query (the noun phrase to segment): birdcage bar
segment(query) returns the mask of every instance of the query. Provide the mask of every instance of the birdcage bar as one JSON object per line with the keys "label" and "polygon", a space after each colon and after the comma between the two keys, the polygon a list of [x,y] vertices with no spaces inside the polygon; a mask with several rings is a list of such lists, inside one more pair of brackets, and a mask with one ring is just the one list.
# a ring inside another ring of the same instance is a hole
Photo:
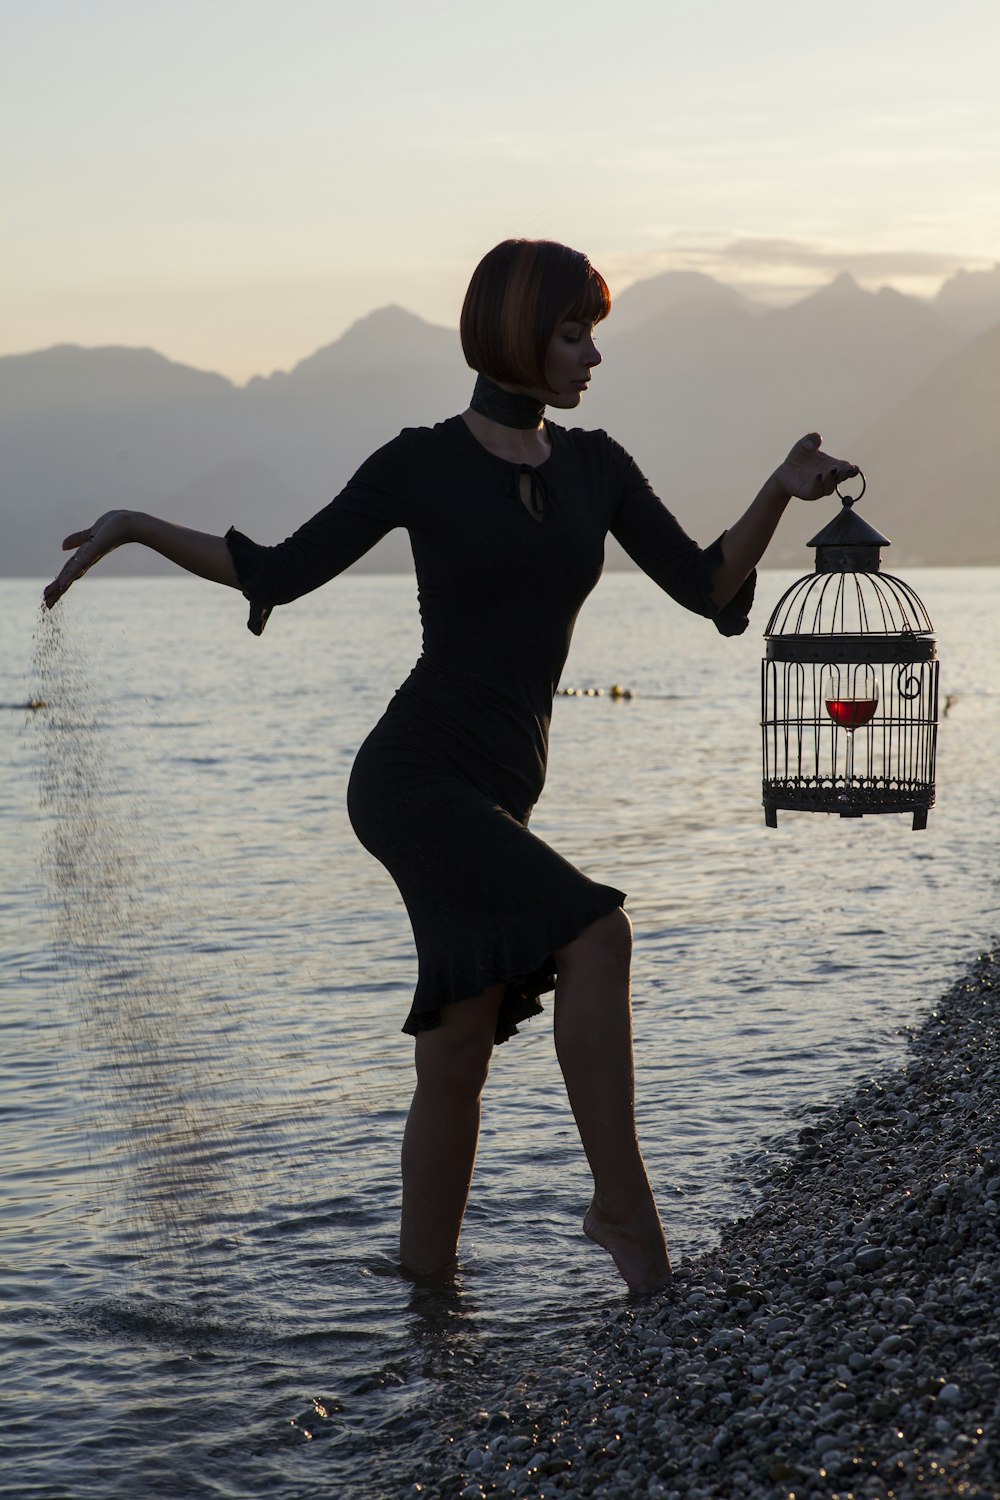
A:
{"label": "birdcage bar", "polygon": [[[762,665],[763,795],[768,824],[775,827],[777,810],[820,811],[851,818],[876,813],[914,813],[914,827],[924,826],[927,810],[933,805],[938,704],[938,662],[934,659],[873,662],[852,648],[856,643],[830,637],[808,662],[767,658]],[[821,677],[824,669],[839,672],[843,697],[855,698],[858,667],[872,666],[877,684],[878,707],[868,722],[848,732],[826,711]],[[847,745],[853,737],[850,772],[847,768]]]}

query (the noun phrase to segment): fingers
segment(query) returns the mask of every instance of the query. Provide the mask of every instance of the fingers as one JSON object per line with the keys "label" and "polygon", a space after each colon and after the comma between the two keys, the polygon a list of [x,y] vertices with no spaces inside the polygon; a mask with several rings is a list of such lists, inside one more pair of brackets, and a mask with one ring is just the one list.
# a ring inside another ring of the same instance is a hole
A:
{"label": "fingers", "polygon": [[62,544],[62,550],[66,551],[70,550],[74,550],[93,538],[93,531],[89,529],[71,534],[65,538]]}
{"label": "fingers", "polygon": [[821,439],[818,433],[811,433],[800,439],[791,452],[782,471],[784,484],[788,493],[806,501],[811,501],[830,496],[840,485],[861,472],[858,466],[846,460],[837,460],[819,449]]}
{"label": "fingers", "polygon": [[829,486],[831,490],[841,483],[857,475],[860,471],[859,467],[849,461],[835,459],[819,450],[822,441],[819,434],[813,433],[800,440],[798,447],[808,446],[815,455],[816,476],[821,484]]}
{"label": "fingers", "polygon": [[43,601],[47,609],[52,609],[65,591],[65,586],[61,582],[61,576],[47,585],[43,591]]}
{"label": "fingers", "polygon": [[823,483],[830,483],[834,486],[860,473],[858,466],[846,461],[828,459],[827,455],[821,453],[822,437],[818,432],[812,432],[803,436],[796,445],[797,448],[804,448],[817,454],[820,460],[827,460],[820,476]]}
{"label": "fingers", "polygon": [[57,578],[46,586],[43,592],[43,599],[47,608],[51,609],[66,592],[74,580],[64,568]]}
{"label": "fingers", "polygon": [[822,439],[819,433],[813,432],[805,435],[794,444],[788,455],[788,460],[795,463],[806,463],[821,447]]}
{"label": "fingers", "polygon": [[[89,533],[79,533],[83,540],[74,556],[68,560],[55,579],[43,590],[43,599],[49,610],[87,570],[91,560],[85,561],[80,557],[79,553],[84,543],[90,539]],[[68,538],[64,546],[73,541]]]}
{"label": "fingers", "polygon": [[126,522],[128,513],[118,510],[105,512],[89,528],[71,533],[63,540],[62,549],[73,553],[53,582],[43,590],[43,600],[50,609],[74,583],[103,558],[126,540],[128,535]]}
{"label": "fingers", "polygon": [[829,472],[832,481],[835,486],[857,475],[860,471],[858,466],[845,461],[840,461],[833,466]]}
{"label": "fingers", "polygon": [[856,465],[846,462],[836,462],[825,467],[816,474],[817,496],[825,497],[833,494],[840,485],[860,472]]}

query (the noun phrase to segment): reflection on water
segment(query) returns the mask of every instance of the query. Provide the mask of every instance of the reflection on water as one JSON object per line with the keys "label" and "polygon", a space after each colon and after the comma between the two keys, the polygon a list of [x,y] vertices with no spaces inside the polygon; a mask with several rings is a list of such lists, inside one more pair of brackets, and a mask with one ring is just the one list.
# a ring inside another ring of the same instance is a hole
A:
{"label": "reflection on water", "polygon": [[[276,618],[264,643],[246,636],[238,603],[183,580],[86,586],[40,619],[28,585],[0,620],[0,701],[49,705],[6,717],[0,824],[8,832],[0,905],[12,935],[0,971],[8,999],[0,1023],[0,1114],[5,1132],[5,1318],[0,1330],[0,1461],[29,1492],[90,1496],[395,1494],[415,1470],[428,1424],[467,1435],[530,1368],[586,1366],[602,1320],[622,1303],[613,1271],[580,1233],[588,1182],[551,1046],[548,1020],[537,1021],[495,1056],[460,1275],[447,1287],[412,1286],[395,1269],[398,1145],[411,1088],[410,1043],[398,1034],[414,979],[409,930],[390,881],[354,843],[342,805],[351,756],[415,651],[411,582],[357,578]],[[776,833],[762,828],[756,755],[759,640],[718,643],[634,579],[608,578],[581,620],[568,680],[634,686],[634,700],[557,699],[550,783],[532,825],[587,870],[628,890],[637,937],[636,1013],[641,1127],[652,1176],[679,1256],[711,1242],[720,1217],[743,1208],[747,1159],[896,1045],[895,1030],[989,934],[997,903],[989,768],[1000,703],[982,692],[997,664],[984,661],[995,574],[919,582],[937,623],[952,709],[942,730],[939,806],[925,835],[888,820],[786,819]],[[59,1407],[59,1437],[40,1436],[39,1418]],[[22,644],[36,623],[35,680]]]}

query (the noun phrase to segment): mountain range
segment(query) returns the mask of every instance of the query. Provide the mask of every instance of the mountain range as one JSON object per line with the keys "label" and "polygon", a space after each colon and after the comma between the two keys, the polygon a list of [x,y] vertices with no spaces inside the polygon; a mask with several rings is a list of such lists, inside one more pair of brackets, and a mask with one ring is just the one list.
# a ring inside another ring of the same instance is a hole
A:
{"label": "mountain range", "polygon": [[[958,272],[933,301],[862,288],[846,274],[789,307],[764,309],[707,275],[672,271],[636,284],[622,294],[598,339],[605,359],[581,410],[565,419],[610,430],[633,454],[690,533],[707,542],[731,522],[800,433],[818,428],[831,452],[860,462],[869,483],[862,513],[894,540],[883,565],[1000,563],[1000,511],[995,451],[1000,422],[1000,265],[991,272]],[[366,455],[405,426],[431,423],[465,407],[472,384],[455,333],[393,306],[371,313],[289,371],[251,379],[246,386],[171,361],[151,350],[68,346],[0,358],[0,574],[50,576],[60,564],[60,538],[115,505],[147,510],[214,532],[235,524],[262,541],[276,541],[330,498]],[[813,562],[804,542],[833,514],[830,502],[790,510],[767,561],[808,570]],[[357,566],[370,572],[410,567],[407,537],[394,533]],[[129,547],[108,562],[107,571],[154,572],[167,565],[143,550]],[[631,565],[609,544],[609,566]]]}

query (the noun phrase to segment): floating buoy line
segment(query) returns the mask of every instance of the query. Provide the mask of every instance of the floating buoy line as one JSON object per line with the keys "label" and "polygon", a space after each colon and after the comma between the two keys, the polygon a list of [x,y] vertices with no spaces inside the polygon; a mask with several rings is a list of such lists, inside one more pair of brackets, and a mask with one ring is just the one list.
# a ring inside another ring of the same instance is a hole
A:
{"label": "floating buoy line", "polygon": [[567,687],[558,689],[558,696],[595,698],[605,696],[618,701],[632,700],[636,695],[633,689],[625,687],[617,683],[607,689],[600,687],[579,688],[575,687]]}

